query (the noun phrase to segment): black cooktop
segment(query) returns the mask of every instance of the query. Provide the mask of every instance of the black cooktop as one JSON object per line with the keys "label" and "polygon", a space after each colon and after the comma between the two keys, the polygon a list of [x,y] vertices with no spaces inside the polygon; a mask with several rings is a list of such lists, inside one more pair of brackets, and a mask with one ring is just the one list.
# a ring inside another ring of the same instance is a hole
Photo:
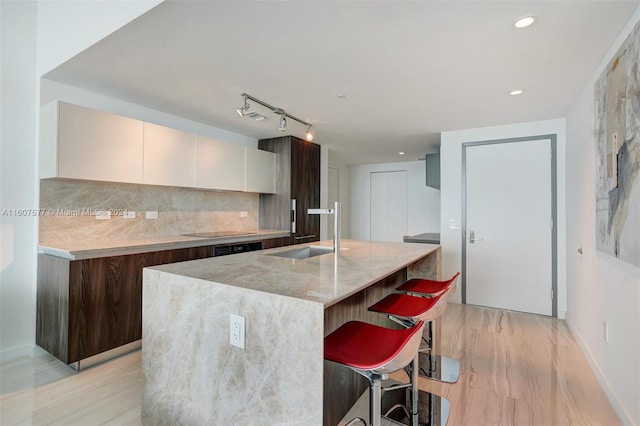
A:
{"label": "black cooktop", "polygon": [[253,235],[258,233],[256,232],[249,232],[227,231],[216,231],[212,232],[201,232],[185,234],[181,234],[184,236],[204,238],[217,238],[234,236],[249,235]]}

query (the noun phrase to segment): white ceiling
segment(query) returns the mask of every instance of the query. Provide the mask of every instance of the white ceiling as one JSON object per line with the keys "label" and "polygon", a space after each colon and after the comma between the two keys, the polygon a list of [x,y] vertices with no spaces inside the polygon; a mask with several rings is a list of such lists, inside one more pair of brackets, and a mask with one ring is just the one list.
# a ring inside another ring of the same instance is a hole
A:
{"label": "white ceiling", "polygon": [[[312,123],[319,143],[334,149],[353,164],[412,160],[438,150],[439,133],[443,131],[564,117],[640,1],[448,1],[352,1],[166,1],[54,70],[44,77],[259,139],[283,135],[277,130],[278,116],[256,106],[268,119],[260,122],[238,116],[234,109],[242,105],[242,91]],[[514,20],[524,15],[537,15],[538,21],[527,30],[513,29]],[[290,120],[287,133],[302,137],[305,127]],[[526,93],[512,97],[507,92],[520,87]]]}

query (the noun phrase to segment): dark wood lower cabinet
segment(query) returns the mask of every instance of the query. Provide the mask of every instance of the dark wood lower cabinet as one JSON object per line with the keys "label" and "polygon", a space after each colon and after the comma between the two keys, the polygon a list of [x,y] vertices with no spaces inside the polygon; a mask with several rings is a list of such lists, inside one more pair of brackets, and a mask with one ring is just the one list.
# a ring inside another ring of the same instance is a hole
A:
{"label": "dark wood lower cabinet", "polygon": [[281,237],[283,238],[279,238],[267,239],[262,241],[262,249],[265,249],[281,247],[289,245],[291,245],[291,237]]}
{"label": "dark wood lower cabinet", "polygon": [[37,344],[67,364],[75,362],[141,339],[142,301],[142,271],[144,267],[209,257],[213,255],[213,247],[209,246],[72,261],[44,254],[38,256],[37,314],[36,337]]}

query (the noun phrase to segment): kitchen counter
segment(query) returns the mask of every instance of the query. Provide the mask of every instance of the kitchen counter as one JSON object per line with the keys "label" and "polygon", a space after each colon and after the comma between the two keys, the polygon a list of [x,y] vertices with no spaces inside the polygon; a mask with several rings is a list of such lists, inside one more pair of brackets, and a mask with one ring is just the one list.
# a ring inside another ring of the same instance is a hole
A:
{"label": "kitchen counter", "polygon": [[[336,424],[365,389],[367,380],[349,379],[338,393],[332,385],[352,373],[323,360],[323,337],[351,318],[387,325],[386,317],[367,312],[366,307],[388,294],[409,277],[440,278],[440,246],[343,240],[340,256],[330,253],[305,259],[293,259],[267,255],[292,249],[287,247],[145,268],[143,282],[143,382],[142,415],[143,424],[294,424],[306,425]],[[244,316],[246,323],[245,349],[229,345],[230,313]],[[331,246],[331,242],[325,241],[313,245]]]}
{"label": "kitchen counter", "polygon": [[275,238],[286,237],[290,235],[288,231],[272,231],[266,230],[254,233],[212,238],[195,237],[183,235],[168,237],[141,239],[113,240],[103,240],[80,242],[63,242],[59,241],[53,242],[41,242],[38,247],[38,253],[50,255],[70,260],[79,260],[104,257],[126,255],[158,251],[242,242]]}
{"label": "kitchen counter", "polygon": [[[322,304],[326,308],[367,287],[371,284],[437,250],[438,246],[428,247],[397,243],[370,242],[343,240],[341,254],[337,259],[332,253],[305,259],[290,259],[267,255],[293,249],[293,246],[240,254],[224,259],[212,258],[184,263],[155,266],[150,269],[208,282],[228,285],[244,289],[269,293]],[[331,240],[294,247],[319,246],[332,248]]]}

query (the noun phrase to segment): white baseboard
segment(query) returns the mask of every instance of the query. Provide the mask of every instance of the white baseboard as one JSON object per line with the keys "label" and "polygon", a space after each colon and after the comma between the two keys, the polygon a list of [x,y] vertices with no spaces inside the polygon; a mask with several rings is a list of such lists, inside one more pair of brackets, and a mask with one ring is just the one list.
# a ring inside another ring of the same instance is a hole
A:
{"label": "white baseboard", "polygon": [[612,405],[616,413],[621,420],[623,425],[634,425],[631,415],[620,401],[617,395],[606,376],[587,345],[579,331],[573,327],[571,323],[568,321],[566,322],[588,361],[596,377],[603,389],[609,401]]}
{"label": "white baseboard", "polygon": [[24,345],[1,351],[0,352],[0,363],[8,362],[24,356],[33,357],[40,354],[45,350],[35,345]]}

